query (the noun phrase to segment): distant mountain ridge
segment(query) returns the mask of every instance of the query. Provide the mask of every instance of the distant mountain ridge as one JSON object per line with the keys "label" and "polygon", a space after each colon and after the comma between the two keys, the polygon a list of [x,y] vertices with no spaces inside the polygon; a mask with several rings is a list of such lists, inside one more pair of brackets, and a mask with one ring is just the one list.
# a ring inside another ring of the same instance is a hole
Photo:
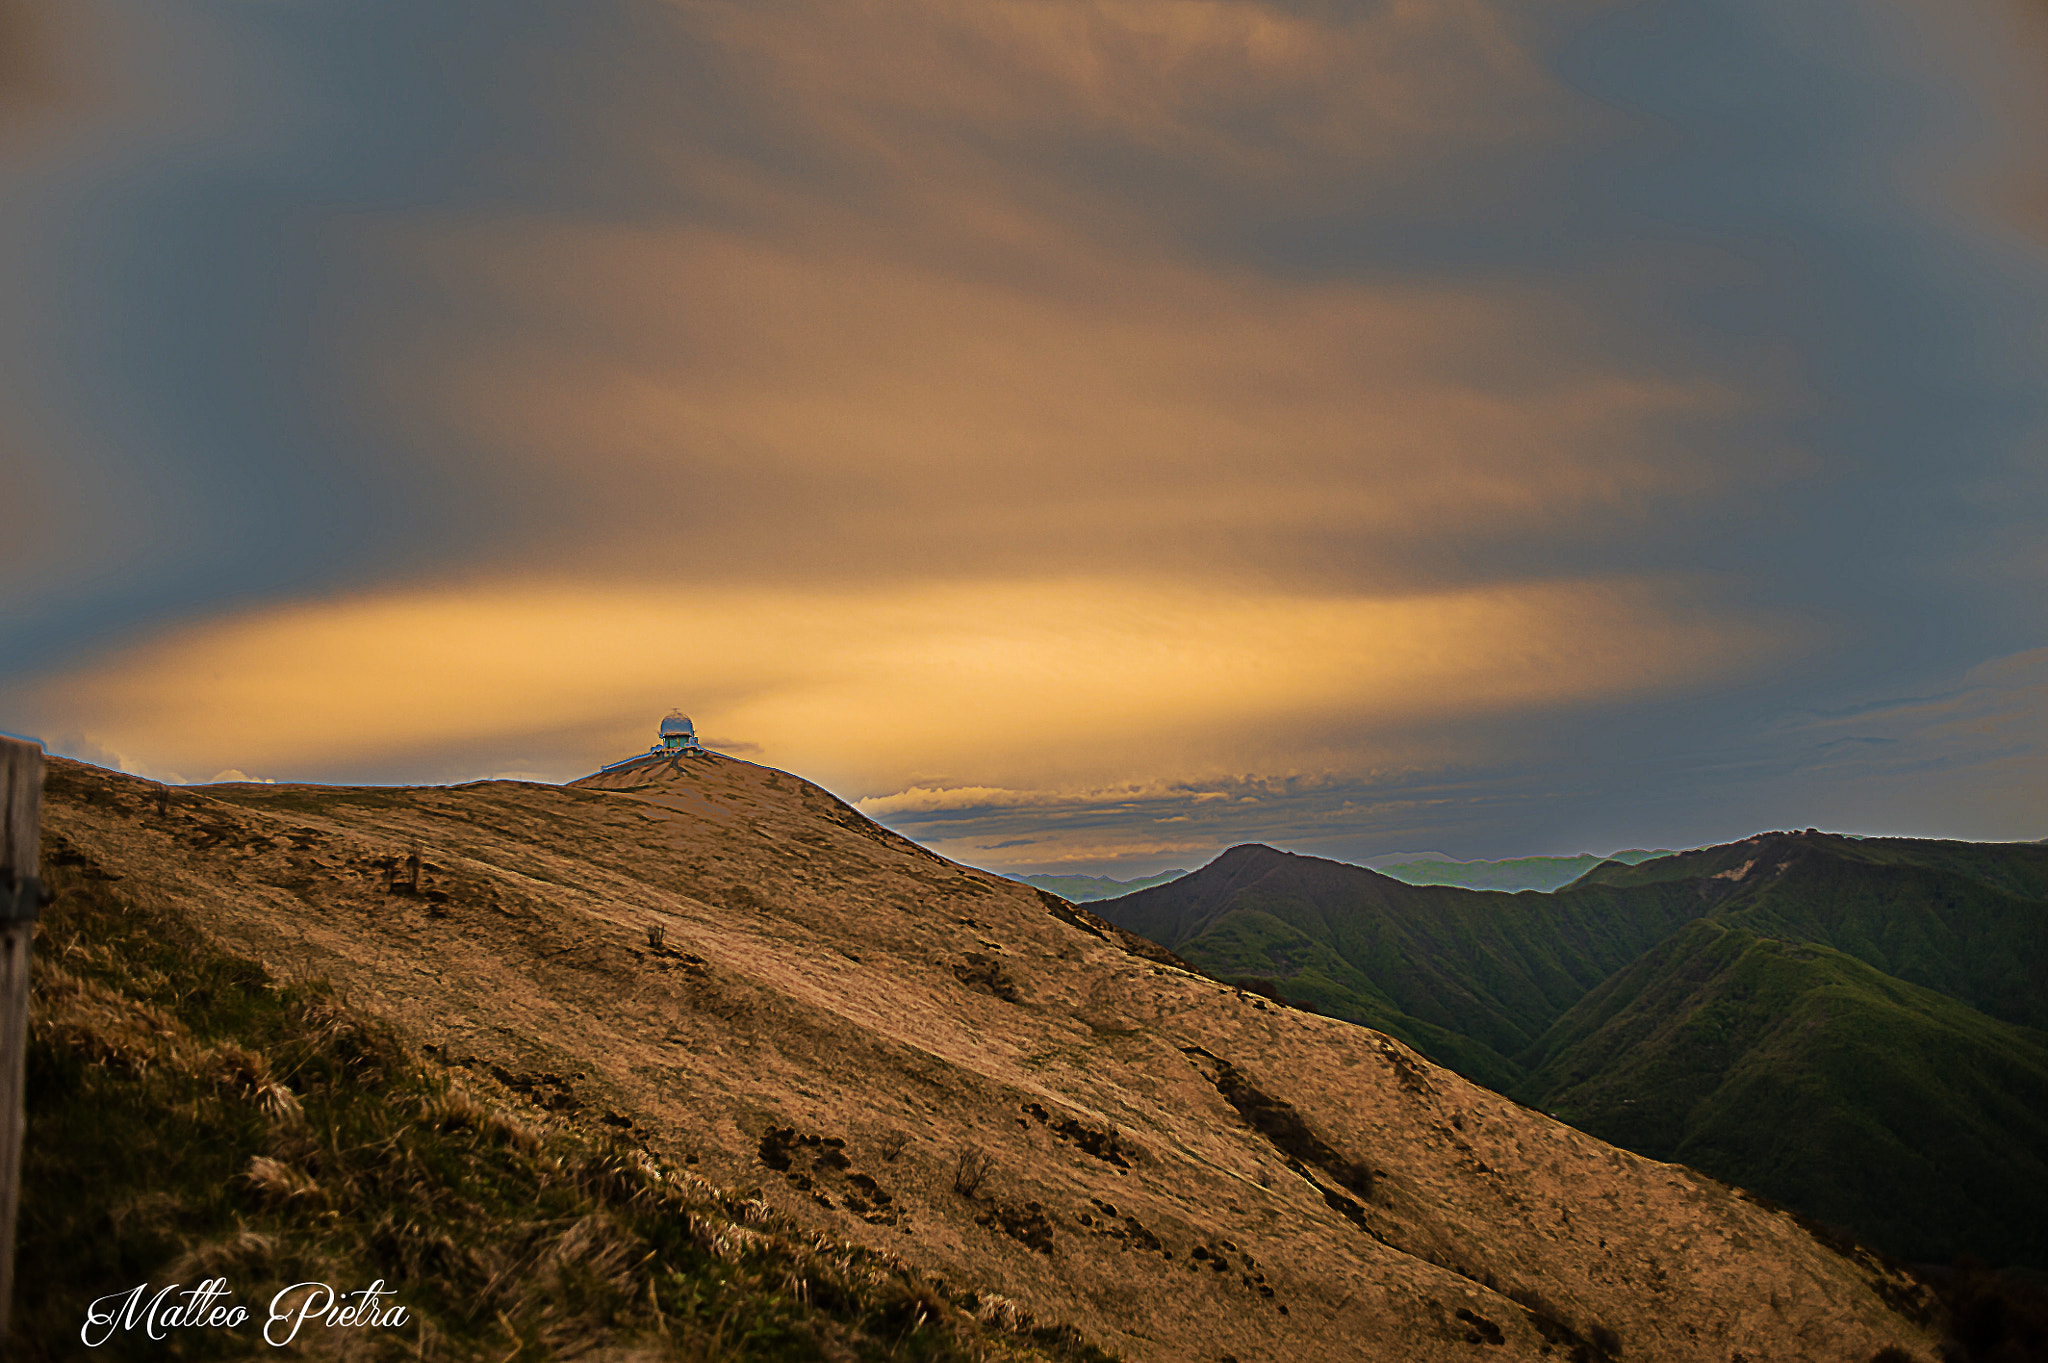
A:
{"label": "distant mountain ridge", "polygon": [[[1495,860],[1460,861],[1441,853],[1395,853],[1354,863],[1404,882],[1419,885],[1452,885],[1467,888],[1511,891],[1558,889],[1610,860],[1630,865],[1673,854],[1670,850],[1629,849],[1604,857],[1588,853],[1571,856],[1536,856]],[[1176,880],[1189,874],[1186,869],[1179,868],[1122,882],[1106,876],[1040,873],[1009,877],[1078,903],[1118,897]]]}
{"label": "distant mountain ridge", "polygon": [[1371,865],[1371,869],[1409,884],[1458,886],[1466,888],[1507,891],[1534,890],[1545,891],[1561,888],[1610,860],[1630,865],[1674,854],[1668,849],[1628,849],[1603,857],[1588,853],[1572,856],[1537,856],[1496,860],[1459,861],[1436,856]]}
{"label": "distant mountain ridge", "polygon": [[1037,874],[1009,877],[1020,882],[1058,895],[1072,902],[1079,903],[1120,896],[1172,881],[1188,874],[1187,870],[1177,868],[1150,876],[1121,881],[1106,877],[1079,875]]}
{"label": "distant mountain ridge", "polygon": [[1186,878],[1096,905],[1110,921],[1164,945],[1220,978],[1272,978],[1292,997],[1400,1037],[1444,1063],[1505,1092],[1527,1076],[1517,1057],[1587,991],[1707,907],[1687,888],[1634,892],[1631,912],[1616,911],[1617,891],[1599,890],[1563,900],[1531,892],[1509,895],[1444,886],[1414,886],[1365,868],[1251,844],[1235,847]]}
{"label": "distant mountain ridge", "polygon": [[[1161,943],[1212,974],[1401,1036],[1433,1059],[1647,1155],[1685,1161],[1862,1234],[1899,1255],[1943,1260],[1960,1250],[2047,1267],[2048,1172],[2033,1153],[2048,1140],[2048,847],[1843,837],[1813,832],[1772,834],[1639,862],[1604,861],[1555,893],[1503,893],[1403,883],[1384,873],[1255,845],[1234,848],[1183,880],[1094,905],[1109,920]],[[1830,1152],[1851,1150],[1875,1168],[1848,1180]],[[1940,1177],[1904,1152],[1941,1148]],[[1901,1066],[1899,1083],[1884,1082],[1885,1064]]]}

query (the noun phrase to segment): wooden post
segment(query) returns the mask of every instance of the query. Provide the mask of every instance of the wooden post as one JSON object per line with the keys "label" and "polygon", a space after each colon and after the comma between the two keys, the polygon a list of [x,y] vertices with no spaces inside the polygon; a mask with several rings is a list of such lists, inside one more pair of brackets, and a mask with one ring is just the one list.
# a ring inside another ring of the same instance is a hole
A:
{"label": "wooden post", "polygon": [[30,956],[35,917],[41,905],[43,888],[39,878],[40,812],[43,776],[43,754],[40,745],[0,735],[0,1355],[6,1352],[11,1306],[21,1150],[25,1122],[23,1095],[30,984]]}

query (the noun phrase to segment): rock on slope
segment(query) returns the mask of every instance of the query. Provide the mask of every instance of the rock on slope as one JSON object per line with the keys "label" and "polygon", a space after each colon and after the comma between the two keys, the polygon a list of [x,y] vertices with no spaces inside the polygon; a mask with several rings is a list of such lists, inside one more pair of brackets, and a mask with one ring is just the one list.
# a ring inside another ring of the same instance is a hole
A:
{"label": "rock on slope", "polygon": [[1918,1290],[1872,1260],[1844,1258],[1781,1215],[1695,1173],[1623,1153],[1435,1067],[1385,1035],[1236,994],[1059,899],[940,859],[871,823],[819,788],[785,773],[711,756],[650,761],[563,787],[504,782],[421,789],[226,786],[179,793],[164,807],[150,783],[53,759],[44,813],[50,856],[89,855],[136,893],[175,900],[232,946],[287,974],[326,975],[453,1062],[488,1067],[545,1105],[584,1109],[722,1180],[761,1185],[795,1215],[967,1285],[996,1289],[1134,1359],[1839,1359],[1862,1363],[1887,1344],[1930,1355]]}

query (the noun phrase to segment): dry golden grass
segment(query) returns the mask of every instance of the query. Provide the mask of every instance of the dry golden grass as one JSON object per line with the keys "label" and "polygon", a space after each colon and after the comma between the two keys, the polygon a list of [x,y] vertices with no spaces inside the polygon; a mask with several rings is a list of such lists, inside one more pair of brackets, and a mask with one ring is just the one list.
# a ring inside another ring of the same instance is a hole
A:
{"label": "dry golden grass", "polygon": [[[302,1021],[365,1082],[391,1083],[408,1062],[364,1030],[372,1016],[461,1077],[406,1109],[406,1122],[587,1196],[617,1218],[657,1204],[703,1261],[759,1276],[762,1292],[811,1309],[890,1291],[900,1348],[986,1316],[967,1351],[1070,1347],[1046,1322],[1064,1322],[1129,1358],[1460,1360],[1490,1331],[1510,1358],[1612,1353],[1628,1359],[1867,1358],[1892,1343],[1926,1356],[1933,1337],[1890,1305],[1885,1266],[1842,1256],[1786,1218],[1682,1169],[1629,1156],[1440,1070],[1382,1035],[1248,997],[1150,958],[1028,888],[939,860],[791,775],[710,757],[553,787],[500,782],[431,790],[223,787],[158,812],[140,782],[58,762],[45,811],[55,850],[120,875],[123,894],[157,898],[278,979],[328,978],[351,1007],[301,1002]],[[395,1268],[477,1283],[486,1321],[508,1283],[555,1282],[555,1312],[527,1322],[534,1347],[733,1349],[738,1338],[712,1307],[639,1292],[635,1309],[662,1344],[603,1337],[574,1304],[575,1283],[617,1296],[621,1250],[589,1213],[451,1250],[426,1226],[373,1227]],[[364,1166],[337,1184],[331,1151],[264,1108],[245,1065],[230,1090],[274,1145],[259,1152],[307,1174],[330,1200],[373,1196],[391,1171]],[[167,1040],[151,1014],[79,987],[72,1013],[93,1012],[108,1065],[161,1065]],[[548,1165],[558,1135],[615,1136],[629,1152]],[[419,893],[391,893],[387,863],[416,845],[424,858]],[[1289,1113],[1307,1134],[1286,1150],[1243,1112]],[[980,1181],[961,1187],[958,1155],[971,1146],[987,1157]]]}

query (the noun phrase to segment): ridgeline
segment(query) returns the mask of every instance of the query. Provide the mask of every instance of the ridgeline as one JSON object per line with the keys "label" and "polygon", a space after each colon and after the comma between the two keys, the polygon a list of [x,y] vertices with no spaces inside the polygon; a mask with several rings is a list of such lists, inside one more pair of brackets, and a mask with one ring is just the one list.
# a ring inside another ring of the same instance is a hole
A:
{"label": "ridgeline", "polygon": [[1159,942],[1219,979],[1396,1035],[1432,1059],[1627,1149],[1684,1164],[1758,1192],[1901,1258],[1941,1264],[1966,1253],[2000,1264],[2048,1268],[2048,845],[1847,838],[1810,831],[1771,834],[1632,864],[1607,861],[1556,892],[1501,893],[1408,885],[1364,868],[1245,845],[1173,883],[1095,905],[1107,919]]}

